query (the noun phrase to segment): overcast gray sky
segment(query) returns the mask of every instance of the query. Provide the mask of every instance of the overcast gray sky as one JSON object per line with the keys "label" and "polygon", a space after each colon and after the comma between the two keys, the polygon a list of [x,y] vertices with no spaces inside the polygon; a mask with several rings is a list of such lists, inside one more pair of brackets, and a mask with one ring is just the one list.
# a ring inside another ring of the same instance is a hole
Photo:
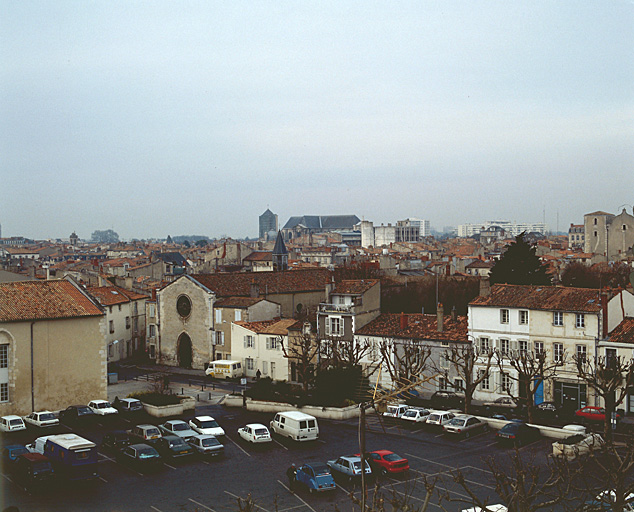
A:
{"label": "overcast gray sky", "polygon": [[621,204],[634,204],[634,3],[630,1],[454,1],[374,2],[366,1],[88,2],[0,1],[0,222],[3,236],[66,237],[74,230],[84,239],[97,229],[114,229],[123,238],[162,237],[179,234],[257,236],[259,215],[269,206],[284,225],[289,216],[307,214],[354,214],[377,223],[413,217],[429,219],[435,227],[496,219],[542,222],[563,230],[593,210],[616,212]]}

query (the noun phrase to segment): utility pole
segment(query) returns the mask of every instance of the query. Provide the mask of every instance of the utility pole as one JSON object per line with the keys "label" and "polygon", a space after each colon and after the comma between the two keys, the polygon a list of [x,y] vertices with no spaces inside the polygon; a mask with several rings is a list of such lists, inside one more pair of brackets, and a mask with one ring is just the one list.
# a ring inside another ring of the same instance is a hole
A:
{"label": "utility pole", "polygon": [[367,490],[367,485],[365,469],[366,461],[366,454],[365,431],[366,422],[365,409],[365,404],[361,402],[360,407],[359,436],[359,446],[361,458],[361,470],[362,504],[361,511],[366,512]]}

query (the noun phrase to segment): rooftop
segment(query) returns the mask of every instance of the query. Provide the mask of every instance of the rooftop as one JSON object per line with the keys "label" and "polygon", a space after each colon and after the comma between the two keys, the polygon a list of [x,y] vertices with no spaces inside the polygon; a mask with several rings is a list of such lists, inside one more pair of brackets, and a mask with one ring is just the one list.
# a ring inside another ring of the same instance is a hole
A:
{"label": "rooftop", "polygon": [[368,336],[379,336],[405,339],[451,341],[468,342],[468,328],[466,316],[458,316],[455,322],[450,316],[443,316],[443,332],[437,332],[437,315],[425,314],[405,314],[408,323],[405,328],[401,329],[401,314],[389,313],[383,313],[373,321],[356,331],[355,335]]}

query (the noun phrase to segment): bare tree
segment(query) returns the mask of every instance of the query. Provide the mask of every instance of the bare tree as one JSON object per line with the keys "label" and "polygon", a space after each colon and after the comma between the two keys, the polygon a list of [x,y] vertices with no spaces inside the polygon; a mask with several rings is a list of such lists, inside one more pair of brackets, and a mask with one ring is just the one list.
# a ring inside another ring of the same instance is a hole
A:
{"label": "bare tree", "polygon": [[464,383],[464,387],[463,391],[465,396],[464,405],[464,412],[468,414],[471,410],[474,392],[483,381],[489,377],[494,355],[494,351],[490,349],[486,351],[482,351],[471,342],[468,343],[454,344],[450,347],[441,355],[448,364],[449,368],[443,367],[443,364],[434,364],[433,368],[437,372],[444,375],[447,381],[450,367],[454,369],[456,373],[456,377],[461,379]]}
{"label": "bare tree", "polygon": [[344,369],[359,366],[364,358],[369,354],[372,349],[372,345],[368,339],[355,339],[352,341],[341,340],[335,337],[329,336],[320,344],[320,352],[321,366],[325,367],[344,368]]}
{"label": "bare tree", "polygon": [[[529,422],[534,422],[535,404],[534,397],[541,385],[546,381],[552,379],[557,375],[557,371],[566,364],[567,355],[565,351],[550,360],[547,350],[533,351],[520,349],[503,352],[498,352],[497,361],[501,374],[507,377],[510,382],[516,382],[518,386],[504,386],[503,391],[513,398],[517,403],[525,405]],[[515,372],[509,372],[505,364],[509,365]],[[518,393],[513,393],[513,389],[517,389]]]}
{"label": "bare tree", "polygon": [[627,360],[622,357],[613,356],[609,357],[600,356],[589,358],[584,355],[575,355],[573,359],[577,367],[579,377],[602,398],[605,410],[604,429],[604,435],[606,442],[611,443],[613,438],[611,424],[612,415],[627,396],[627,389],[634,385],[634,359]]}
{"label": "bare tree", "polygon": [[302,332],[297,332],[289,333],[288,342],[284,343],[283,337],[277,338],[281,345],[284,356],[296,364],[296,369],[303,388],[304,393],[307,393],[310,385],[314,382],[314,374],[315,368],[318,362],[320,350],[320,344],[315,334],[302,329]]}
{"label": "bare tree", "polygon": [[398,340],[387,338],[383,338],[378,345],[379,350],[383,367],[389,373],[392,383],[398,388],[409,384],[420,379],[422,375],[428,367],[428,360],[431,354],[431,350],[429,346],[421,342],[408,339]]}

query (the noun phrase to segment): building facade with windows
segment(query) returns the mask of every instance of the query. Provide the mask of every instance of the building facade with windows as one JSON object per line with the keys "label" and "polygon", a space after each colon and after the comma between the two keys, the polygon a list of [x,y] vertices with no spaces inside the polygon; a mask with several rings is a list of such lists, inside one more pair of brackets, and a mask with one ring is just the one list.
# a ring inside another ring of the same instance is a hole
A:
{"label": "building facade with windows", "polygon": [[[548,365],[560,363],[555,376],[539,386],[534,398],[536,403],[544,401],[553,401],[572,410],[587,405],[595,405],[597,400],[578,377],[573,355],[590,357],[595,355],[596,348],[604,333],[608,332],[622,321],[624,312],[634,311],[634,297],[627,291],[619,291],[610,296],[597,290],[565,287],[508,285],[497,284],[492,286],[488,295],[480,295],[469,304],[469,334],[482,352],[494,350],[503,363],[492,365],[489,378],[484,380],[474,394],[474,399],[490,401],[503,396],[522,396],[516,373],[509,361],[520,352],[545,353]],[[476,365],[476,371],[484,372],[484,365]]]}
{"label": "building facade with windows", "polygon": [[584,252],[603,255],[609,261],[617,261],[634,256],[633,248],[634,246],[634,216],[629,214],[624,208],[621,213],[616,216],[602,211],[598,211],[584,215],[584,231],[585,243]]}
{"label": "building facade with windows", "polygon": [[104,311],[77,283],[66,280],[50,280],[7,283],[0,285],[0,415],[14,414],[25,415],[37,410],[60,410],[73,403],[86,403],[94,399],[107,399],[107,362],[104,341],[106,329]]}

